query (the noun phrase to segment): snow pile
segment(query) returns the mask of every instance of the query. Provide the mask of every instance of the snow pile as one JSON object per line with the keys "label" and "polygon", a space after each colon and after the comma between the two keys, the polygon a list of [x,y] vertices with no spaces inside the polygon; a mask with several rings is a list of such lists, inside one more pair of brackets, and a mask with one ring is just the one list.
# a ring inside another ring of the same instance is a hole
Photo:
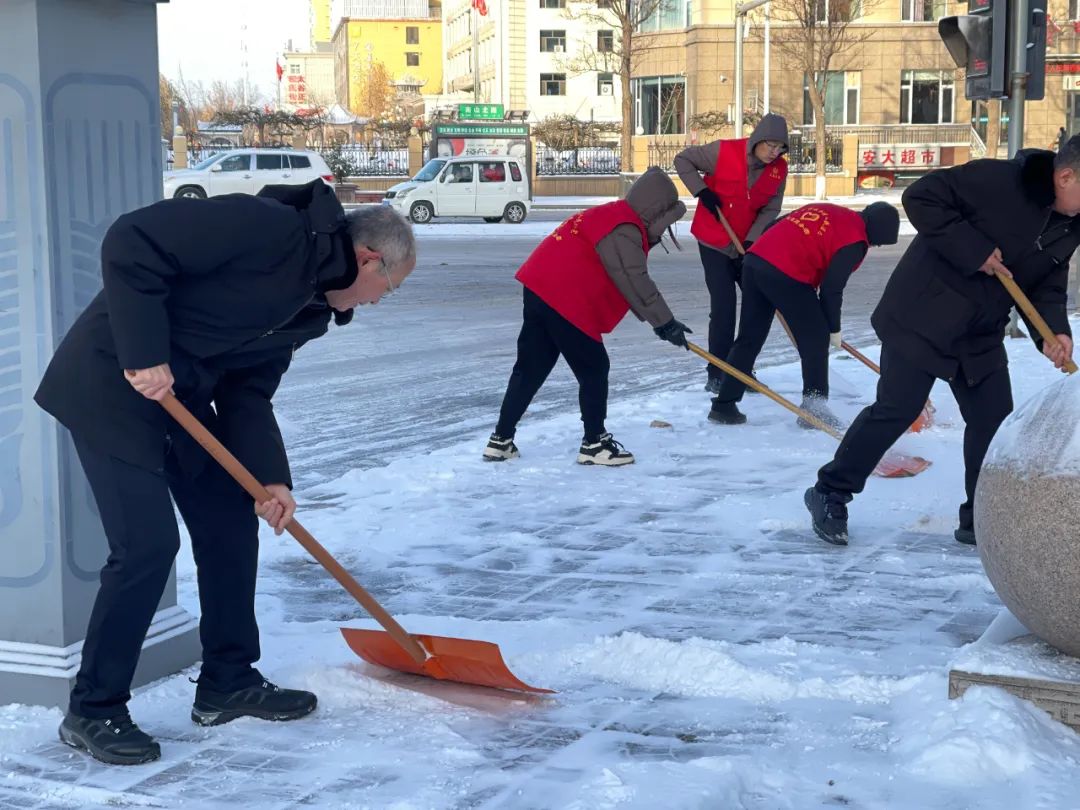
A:
{"label": "snow pile", "polygon": [[1043,389],[1023,403],[1006,419],[993,440],[986,456],[985,466],[1009,467],[1031,475],[1058,476],[1080,475],[1080,374],[1074,374],[1059,380]]}

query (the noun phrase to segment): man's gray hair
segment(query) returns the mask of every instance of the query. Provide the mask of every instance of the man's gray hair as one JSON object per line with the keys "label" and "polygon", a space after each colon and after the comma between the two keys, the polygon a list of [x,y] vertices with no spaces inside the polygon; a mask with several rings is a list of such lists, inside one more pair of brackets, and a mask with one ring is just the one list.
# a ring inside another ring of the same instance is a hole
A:
{"label": "man's gray hair", "polygon": [[387,205],[370,205],[360,207],[347,213],[346,220],[349,233],[354,246],[364,246],[378,253],[391,270],[406,264],[411,265],[415,260],[416,255],[415,240],[410,223]]}

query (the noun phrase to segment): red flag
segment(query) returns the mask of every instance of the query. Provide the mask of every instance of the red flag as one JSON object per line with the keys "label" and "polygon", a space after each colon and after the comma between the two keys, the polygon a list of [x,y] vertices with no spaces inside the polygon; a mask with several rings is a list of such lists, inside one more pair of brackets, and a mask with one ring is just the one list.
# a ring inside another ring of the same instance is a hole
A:
{"label": "red flag", "polygon": [[486,0],[471,0],[471,6],[476,9],[480,16],[486,16],[488,12],[488,9],[486,4]]}
{"label": "red flag", "polygon": [[282,80],[283,72],[284,72],[283,67],[280,63],[280,61],[276,59],[275,61],[276,67],[277,80],[280,82]]}

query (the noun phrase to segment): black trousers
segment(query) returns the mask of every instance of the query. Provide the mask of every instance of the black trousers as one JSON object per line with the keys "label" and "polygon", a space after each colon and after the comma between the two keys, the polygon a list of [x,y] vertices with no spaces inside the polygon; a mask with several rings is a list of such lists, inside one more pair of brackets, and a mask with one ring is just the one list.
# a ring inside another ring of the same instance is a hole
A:
{"label": "black trousers", "polygon": [[[710,298],[710,314],[708,338],[708,349],[711,354],[722,359],[727,357],[731,349],[735,337],[737,290],[739,283],[738,265],[735,261],[719,251],[699,243],[699,250],[704,270],[705,279]],[[726,375],[710,363],[707,367],[709,378],[720,380]]]}
{"label": "black trousers", "polygon": [[164,471],[147,470],[116,459],[75,438],[75,446],[95,498],[111,551],[100,575],[100,587],[90,617],[80,668],[70,699],[70,712],[88,718],[109,718],[122,711],[130,696],[130,685],[143,642],[163,592],[181,541],[170,496],[170,491],[190,532],[196,565],[201,608],[200,631],[204,659],[199,683],[217,691],[231,691],[260,683],[261,676],[252,665],[261,656],[254,604],[258,548],[258,521],[251,498],[213,461],[194,479],[181,473],[171,453]]}
{"label": "black trousers", "polygon": [[[804,395],[828,397],[829,391],[828,366],[829,328],[814,287],[792,278],[757,256],[749,255],[744,258],[742,276],[742,298],[738,334],[727,358],[728,363],[743,372],[749,374],[768,336],[776,310],[782,314],[790,327],[801,359]],[[737,402],[744,394],[745,385],[733,377],[724,375],[716,403]]]}
{"label": "black trousers", "polygon": [[[847,432],[832,461],[819,470],[817,488],[850,496],[862,491],[869,476],[884,454],[907,429],[919,414],[934,384],[934,377],[883,345],[881,353],[881,372],[875,402],[860,413]],[[1003,367],[972,386],[958,377],[949,384],[965,423],[964,448],[966,501],[959,508],[959,525],[970,529],[973,524],[973,503],[978,476],[989,444],[1001,423],[1013,409],[1011,385],[1007,367]]]}
{"label": "black trousers", "polygon": [[517,342],[517,357],[502,404],[496,434],[504,438],[513,438],[518,423],[534,397],[562,355],[579,383],[579,401],[585,441],[593,441],[605,432],[606,409],[608,392],[609,358],[602,342],[594,340],[564,318],[529,289],[523,288],[523,323]]}

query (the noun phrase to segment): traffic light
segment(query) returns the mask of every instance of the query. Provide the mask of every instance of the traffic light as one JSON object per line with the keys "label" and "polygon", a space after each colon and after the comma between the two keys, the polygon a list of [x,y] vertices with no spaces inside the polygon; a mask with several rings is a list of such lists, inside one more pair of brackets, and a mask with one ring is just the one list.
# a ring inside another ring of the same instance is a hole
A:
{"label": "traffic light", "polygon": [[938,27],[942,41],[958,66],[966,69],[965,97],[969,99],[1008,98],[1011,89],[1012,39],[1010,28],[1010,5],[1020,1],[1029,11],[1024,17],[1027,27],[1026,46],[1028,79],[1026,87],[1026,99],[1035,101],[1044,98],[1046,37],[1046,0],[968,0],[968,14],[941,18]]}

